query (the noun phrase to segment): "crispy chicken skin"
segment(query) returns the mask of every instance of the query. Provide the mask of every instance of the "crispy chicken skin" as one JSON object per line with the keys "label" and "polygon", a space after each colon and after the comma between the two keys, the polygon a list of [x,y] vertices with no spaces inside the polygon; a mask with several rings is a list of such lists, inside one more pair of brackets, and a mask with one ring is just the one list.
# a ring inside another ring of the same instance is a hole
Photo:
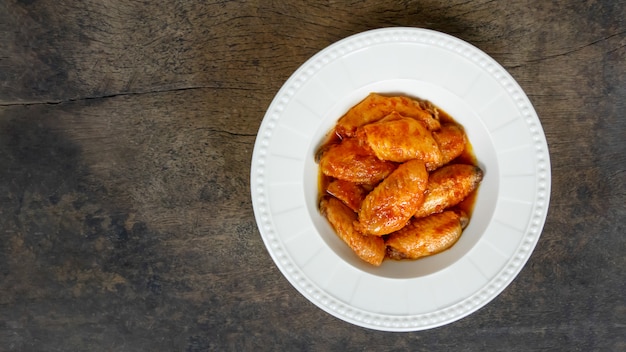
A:
{"label": "crispy chicken skin", "polygon": [[404,116],[410,117],[423,122],[428,129],[435,130],[440,128],[440,124],[437,109],[430,102],[413,99],[401,96],[388,97],[375,93],[371,93],[362,101],[353,107],[340,118],[337,124],[335,132],[342,137],[353,136],[358,127],[377,121],[394,111],[396,111]]}
{"label": "crispy chicken skin", "polygon": [[343,139],[341,143],[333,145],[324,151],[320,158],[319,164],[321,170],[324,175],[351,182],[366,184],[375,184],[387,176],[396,168],[396,164],[388,161],[381,160],[375,156],[369,147],[360,143],[357,139],[353,138]]}
{"label": "crispy chicken skin", "polygon": [[424,163],[415,159],[403,163],[369,193],[362,202],[358,215],[358,221],[357,230],[364,234],[379,236],[385,235],[398,230],[407,224],[409,220],[423,202],[424,194],[427,185],[428,175]]}
{"label": "crispy chicken skin", "polygon": [[385,242],[387,247],[387,256],[392,259],[414,259],[438,253],[452,246],[459,238],[462,232],[464,225],[467,224],[468,218],[463,212],[445,211],[445,212],[431,215],[423,218],[413,218],[407,226],[389,235]]}
{"label": "crispy chicken skin", "polygon": [[338,235],[361,259],[378,267],[382,262],[386,253],[386,248],[382,237],[372,236],[365,236],[355,230],[354,225],[356,218],[356,213],[339,200],[332,197],[325,197],[321,200],[320,209],[322,213],[327,219]]}
{"label": "crispy chicken skin", "polygon": [[327,185],[326,192],[331,195],[340,200],[354,211],[357,212],[360,208],[361,204],[367,193],[366,189],[365,189],[360,185],[352,182],[336,179]]}
{"label": "crispy chicken skin", "polygon": [[466,142],[466,135],[462,127],[453,123],[447,123],[442,125],[440,130],[433,131],[432,134],[441,152],[442,157],[440,165],[436,165],[437,168],[450,162],[462,154],[465,148]]}
{"label": "crispy chicken skin", "polygon": [[419,218],[444,211],[446,209],[459,203],[477,188],[483,177],[483,171],[476,166],[463,164],[451,164],[436,170],[429,175],[426,195],[415,213],[415,217]]}
{"label": "crispy chicken skin", "polygon": [[420,122],[412,118],[405,117],[394,111],[379,121],[360,127],[356,136],[369,146],[379,159],[397,162],[404,162],[413,159],[418,159],[424,162],[428,170],[432,169],[436,166],[441,164],[442,157],[440,149],[431,132]]}

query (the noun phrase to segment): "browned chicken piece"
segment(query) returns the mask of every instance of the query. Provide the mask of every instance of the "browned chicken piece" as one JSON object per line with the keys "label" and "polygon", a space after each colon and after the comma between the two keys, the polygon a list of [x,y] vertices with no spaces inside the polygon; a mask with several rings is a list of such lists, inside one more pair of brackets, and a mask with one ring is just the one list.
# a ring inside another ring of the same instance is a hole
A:
{"label": "browned chicken piece", "polygon": [[377,122],[360,127],[357,133],[357,137],[367,143],[374,153],[379,159],[397,162],[404,162],[413,159],[418,159],[424,162],[428,170],[432,169],[436,166],[441,164],[441,152],[431,132],[421,123],[414,119],[402,116],[395,111],[384,118]]}
{"label": "browned chicken piece", "polygon": [[333,145],[324,151],[320,158],[319,164],[321,170],[324,175],[351,182],[367,184],[376,184],[386,177],[396,168],[396,164],[388,161],[381,160],[375,156],[369,147],[360,143],[357,139],[351,138],[343,140],[341,143]]}
{"label": "browned chicken piece", "polygon": [[431,132],[442,154],[441,165],[437,165],[437,168],[450,162],[462,154],[466,145],[466,135],[462,127],[453,123],[447,123],[442,125],[440,130]]}
{"label": "browned chicken piece", "polygon": [[367,194],[367,191],[360,185],[352,182],[336,179],[329,183],[326,189],[327,193],[342,201],[349,207],[356,212],[360,209],[361,204],[363,200]]}
{"label": "browned chicken piece", "polygon": [[437,108],[433,106],[430,102],[413,99],[401,96],[385,96],[375,93],[371,93],[362,101],[353,107],[339,119],[335,131],[340,137],[353,136],[358,127],[377,121],[394,111],[398,112],[404,116],[413,118],[423,122],[428,129],[432,130],[436,130],[440,128],[439,118]]}
{"label": "browned chicken piece", "polygon": [[354,225],[356,218],[356,213],[339,200],[332,197],[324,197],[320,204],[320,209],[322,213],[328,220],[340,238],[363,260],[376,266],[380,265],[385,257],[386,249],[383,238],[374,236],[365,236],[355,230]]}
{"label": "browned chicken piece", "polygon": [[357,230],[364,234],[379,236],[385,235],[398,230],[407,224],[411,217],[422,203],[428,179],[428,175],[424,163],[415,159],[403,163],[369,193],[362,202],[358,215],[358,221]]}
{"label": "browned chicken piece", "polygon": [[389,235],[385,242],[387,247],[387,256],[392,259],[415,259],[438,253],[451,247],[459,238],[465,225],[468,221],[467,215],[461,211],[444,211],[446,212],[431,215],[423,218],[413,218],[407,226]]}
{"label": "browned chicken piece", "polygon": [[456,205],[462,201],[472,192],[476,189],[482,180],[483,176],[483,171],[477,166],[462,164],[453,164],[442,167],[433,172],[429,175],[426,195],[417,210],[414,216],[418,218],[427,216],[434,213],[439,213],[450,207]]}

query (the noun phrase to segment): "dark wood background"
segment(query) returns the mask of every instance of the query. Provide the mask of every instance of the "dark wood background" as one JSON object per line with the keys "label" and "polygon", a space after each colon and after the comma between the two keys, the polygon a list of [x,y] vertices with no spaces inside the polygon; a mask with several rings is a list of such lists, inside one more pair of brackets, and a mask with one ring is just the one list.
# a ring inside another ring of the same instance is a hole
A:
{"label": "dark wood background", "polygon": [[[626,351],[626,240],[626,1],[603,1],[233,1],[9,0],[0,2],[0,351],[382,350],[477,351]],[[249,188],[249,167],[257,129],[275,93],[299,65],[332,42],[365,30],[393,26],[423,27],[446,32],[474,44],[500,62],[520,83],[538,112],[549,143],[552,166],[552,196],[546,225],[535,252],[516,280],[490,304],[458,322],[432,330],[410,333],[384,333],[353,326],[326,314],[300,295],[277,270],[262,242],[253,216]]]}

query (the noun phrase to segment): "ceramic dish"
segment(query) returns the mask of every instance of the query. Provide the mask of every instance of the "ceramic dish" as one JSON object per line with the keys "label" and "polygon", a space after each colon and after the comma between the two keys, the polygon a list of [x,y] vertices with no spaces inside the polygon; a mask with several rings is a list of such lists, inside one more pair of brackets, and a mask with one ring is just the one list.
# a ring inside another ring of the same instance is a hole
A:
{"label": "ceramic dish", "polygon": [[[251,193],[256,220],[267,250],[282,273],[299,292],[320,308],[338,318],[359,326],[383,331],[416,331],[448,324],[466,316],[490,302],[514,279],[529,258],[538,240],[546,218],[550,192],[550,162],[546,140],[538,117],[525,93],[505,69],[479,49],[455,37],[430,30],[414,28],[386,28],[356,34],[327,47],[307,61],[287,80],[270,105],[259,129],[251,163]],[[414,261],[386,261],[378,268],[362,262],[337,236],[318,210],[318,167],[313,156],[323,138],[341,115],[371,92],[404,94],[430,100],[463,125],[485,176],[479,189],[471,221],[458,242],[452,248],[434,256]]]}

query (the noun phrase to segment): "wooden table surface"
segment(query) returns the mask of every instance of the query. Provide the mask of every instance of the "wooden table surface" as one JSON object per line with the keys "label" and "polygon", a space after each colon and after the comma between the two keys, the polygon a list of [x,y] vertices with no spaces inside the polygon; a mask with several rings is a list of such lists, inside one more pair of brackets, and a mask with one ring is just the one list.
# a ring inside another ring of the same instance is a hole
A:
{"label": "wooden table surface", "polygon": [[[582,351],[626,351],[626,239],[626,2],[622,1],[236,1],[94,1],[8,0],[0,3],[0,351],[70,351],[339,350],[518,351],[543,350]],[[364,30],[393,26],[423,27],[444,32],[474,44],[502,64],[525,90],[540,117],[549,145],[552,168],[552,194],[547,221],[535,251],[517,278],[490,304],[458,322],[435,329],[409,333],[385,333],[350,325],[322,311],[297,292],[280,273],[264,246],[253,215],[249,186],[251,156],[256,134],[267,107],[285,80],[312,55],[334,42]]]}

